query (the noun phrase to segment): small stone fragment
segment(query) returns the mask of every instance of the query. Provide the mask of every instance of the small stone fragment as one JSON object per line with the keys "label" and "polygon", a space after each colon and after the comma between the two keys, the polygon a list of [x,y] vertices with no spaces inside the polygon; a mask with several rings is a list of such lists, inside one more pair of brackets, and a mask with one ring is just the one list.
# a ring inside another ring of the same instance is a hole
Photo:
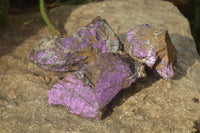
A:
{"label": "small stone fragment", "polygon": [[96,17],[91,23],[86,26],[79,29],[78,30],[73,36],[69,36],[65,38],[62,38],[54,36],[49,36],[44,38],[35,46],[33,50],[30,54],[30,60],[35,63],[39,66],[43,68],[43,69],[55,71],[64,71],[77,70],[82,67],[83,67],[84,64],[87,64],[91,62],[95,59],[97,55],[107,52],[117,52],[120,48],[120,43],[117,36],[116,35],[106,21],[101,19],[100,17]]}
{"label": "small stone fragment", "polygon": [[142,75],[143,69],[142,63],[135,63],[130,57],[123,55],[108,53],[106,53],[99,56],[96,60],[86,67],[85,67],[79,71],[74,72],[69,74],[63,79],[57,82],[52,88],[49,92],[49,98],[48,102],[51,106],[53,104],[57,105],[61,105],[65,106],[68,112],[85,117],[100,119],[102,115],[104,108],[113,98],[121,89],[129,87],[131,83],[135,81],[138,77]]}
{"label": "small stone fragment", "polygon": [[62,38],[55,36],[47,36],[39,41],[38,44],[36,44],[34,48],[31,52],[29,57],[32,62],[36,64],[40,67],[46,70],[57,71],[68,71],[72,69],[72,65],[74,67],[78,66],[80,67],[82,66],[81,62],[77,62],[80,60],[80,57],[76,57],[79,55],[72,55],[69,50],[65,49],[62,44],[61,42]]}
{"label": "small stone fragment", "polygon": [[175,48],[171,42],[168,32],[166,29],[158,28],[156,28],[147,24],[143,24],[135,27],[129,31],[127,33],[126,41],[124,47],[125,51],[134,59],[140,62],[141,62],[145,63],[148,67],[153,68],[159,75],[165,79],[171,79],[174,75],[173,64],[175,63],[176,57],[176,52]]}

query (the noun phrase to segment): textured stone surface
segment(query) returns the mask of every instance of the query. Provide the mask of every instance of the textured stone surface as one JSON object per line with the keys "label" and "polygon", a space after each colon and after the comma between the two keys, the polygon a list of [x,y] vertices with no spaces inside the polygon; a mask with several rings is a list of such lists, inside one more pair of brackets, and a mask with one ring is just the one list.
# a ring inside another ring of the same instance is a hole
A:
{"label": "textured stone surface", "polygon": [[49,92],[49,98],[48,102],[51,106],[53,104],[57,105],[61,105],[65,106],[68,112],[85,117],[101,119],[103,112],[101,111],[105,110],[105,106],[115,97],[120,90],[126,88],[130,86],[132,82],[136,82],[134,81],[143,74],[144,65],[133,62],[130,57],[123,55],[109,53],[109,54],[106,53],[101,55],[91,64],[86,66],[82,69],[69,74],[61,80],[56,83]]}
{"label": "textured stone surface", "polygon": [[156,28],[147,24],[143,24],[135,27],[128,31],[126,35],[126,41],[124,47],[125,51],[133,58],[136,59],[141,62],[145,63],[148,67],[155,69],[154,71],[156,72],[162,77],[166,79],[171,79],[174,75],[173,65],[174,65],[176,58],[176,51],[171,41],[167,30],[162,28]]}
{"label": "textured stone surface", "polygon": [[[11,17],[9,22],[15,22],[5,29],[0,30],[0,43],[11,49],[9,54],[1,55],[0,62],[0,132],[5,133],[28,133],[26,132],[35,133],[39,132],[76,133],[88,133],[101,132],[108,133],[112,132],[121,133],[168,132],[175,132],[179,133],[197,131],[193,128],[195,121],[199,120],[200,116],[200,103],[193,102],[192,98],[196,98],[200,99],[200,92],[199,88],[200,84],[200,61],[195,48],[195,44],[190,32],[189,23],[172,3],[155,0],[138,0],[118,1],[114,0],[101,3],[92,3],[75,8],[71,14],[67,11],[71,7],[62,6],[51,11],[52,18],[61,29],[65,23],[69,34],[74,33],[81,27],[88,23],[98,15],[107,20],[117,34],[122,34],[126,33],[135,26],[147,23],[156,27],[167,27],[172,43],[177,51],[177,62],[175,66],[176,75],[174,79],[170,81],[162,79],[157,79],[150,75],[134,84],[128,89],[122,90],[113,100],[108,108],[108,110],[103,119],[99,121],[78,117],[67,112],[65,108],[58,106],[56,107],[48,105],[48,90],[58,79],[66,76],[55,72],[45,71],[29,61],[29,54],[37,42],[42,38],[49,35],[51,33],[45,25],[40,16],[39,12],[30,16],[29,11],[27,16],[23,14],[17,17]],[[8,32],[9,28],[14,30]],[[14,28],[11,25],[17,24]],[[70,18],[66,16],[70,14]],[[6,52],[2,50],[0,53]]]}
{"label": "textured stone surface", "polygon": [[55,36],[48,36],[39,41],[31,52],[30,55],[30,60],[42,68],[47,70],[64,72],[65,71],[76,70],[93,61],[96,57],[98,55],[102,53],[109,52],[117,52],[120,48],[120,43],[117,36],[115,34],[112,30],[111,28],[106,21],[101,19],[101,17],[96,17],[93,21],[84,27],[79,28],[76,33],[73,34],[73,36],[68,36],[65,38],[63,38]]}

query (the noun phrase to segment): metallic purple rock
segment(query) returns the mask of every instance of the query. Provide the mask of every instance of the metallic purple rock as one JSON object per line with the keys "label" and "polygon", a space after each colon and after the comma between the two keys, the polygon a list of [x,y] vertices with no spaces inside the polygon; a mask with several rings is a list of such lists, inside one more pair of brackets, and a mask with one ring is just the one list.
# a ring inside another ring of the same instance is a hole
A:
{"label": "metallic purple rock", "polygon": [[[62,40],[62,45],[66,48],[64,49],[72,50],[76,53],[73,54],[78,54],[87,56],[87,58],[90,58],[91,56],[95,56],[98,54],[100,54],[108,52],[116,52],[120,49],[121,45],[116,34],[114,33],[112,29],[106,21],[101,19],[101,17],[96,17],[92,22],[84,27],[81,27],[73,36],[73,38],[67,37],[66,38]],[[96,52],[91,52],[91,51],[95,51]],[[90,54],[92,53],[93,55]]]}
{"label": "metallic purple rock", "polygon": [[145,41],[142,37],[146,35],[139,35],[146,32],[147,32],[152,29],[152,26],[145,24],[143,24],[135,27],[128,32],[127,33],[127,39],[125,44],[125,48],[126,52],[128,52],[133,58],[133,56],[139,58],[141,62],[145,63],[147,66],[151,67],[155,64],[156,58],[156,52],[154,46],[149,42],[151,41],[150,38],[145,38]]}
{"label": "metallic purple rock", "polygon": [[[83,62],[86,57],[82,57],[77,54],[72,54],[70,50],[65,49],[61,43],[62,38],[55,36],[47,36],[38,42],[38,44],[36,44],[34,48],[31,52],[29,56],[30,60],[31,61],[36,64],[42,68],[46,70],[57,71],[67,71],[75,69],[76,68],[71,66],[75,66],[79,68],[83,66],[84,62]],[[80,61],[81,60],[83,61]]]}
{"label": "metallic purple rock", "polygon": [[[165,79],[170,80],[172,77],[173,79],[174,73],[173,66],[172,65],[167,63],[168,62],[162,61],[161,60],[161,64],[160,62],[156,69],[153,70],[159,74],[159,75]],[[160,69],[161,68],[163,69]]]}
{"label": "metallic purple rock", "polygon": [[117,35],[114,32],[111,27],[106,21],[101,19],[101,17],[96,17],[96,19],[95,19],[91,22],[92,23],[86,26],[92,34],[97,39],[98,43],[94,43],[92,46],[93,48],[97,48],[101,49],[102,54],[103,53],[108,52],[115,52],[119,50],[120,50],[121,46],[120,42]]}
{"label": "metallic purple rock", "polygon": [[105,53],[100,56],[93,62],[89,65],[81,70],[68,74],[64,79],[57,82],[52,88],[49,92],[49,99],[48,101],[50,105],[54,104],[57,105],[61,105],[65,106],[67,110],[71,113],[79,115],[83,117],[86,117],[100,119],[102,115],[104,108],[113,98],[121,89],[129,87],[131,83],[135,81],[138,77],[142,75],[142,71],[143,65],[133,62],[128,56],[109,53]]}
{"label": "metallic purple rock", "polygon": [[171,79],[174,75],[173,65],[176,59],[176,52],[175,48],[171,42],[168,33],[166,29],[158,28],[156,28],[147,24],[143,24],[135,27],[128,32],[127,31],[127,36],[126,41],[124,47],[125,51],[134,59],[140,62],[144,63],[149,67],[154,69],[159,75],[165,79]]}
{"label": "metallic purple rock", "polygon": [[91,23],[86,26],[79,29],[78,30],[73,36],[69,36],[65,38],[62,38],[54,36],[49,36],[42,39],[34,48],[30,54],[30,61],[34,62],[36,64],[44,69],[48,70],[57,71],[61,71],[77,70],[81,68],[84,64],[88,64],[93,61],[98,54],[101,54],[107,52],[117,52],[120,48],[120,43],[118,40],[118,38],[106,21],[101,19],[100,17],[95,18]]}

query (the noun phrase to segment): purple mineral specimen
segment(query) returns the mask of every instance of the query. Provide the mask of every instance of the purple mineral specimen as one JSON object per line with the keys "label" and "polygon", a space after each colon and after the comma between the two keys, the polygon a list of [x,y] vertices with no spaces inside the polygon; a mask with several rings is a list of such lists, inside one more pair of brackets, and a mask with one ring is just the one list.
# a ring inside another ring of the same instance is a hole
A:
{"label": "purple mineral specimen", "polygon": [[[154,69],[161,76],[166,79],[171,79],[174,75],[173,65],[175,61],[176,53],[175,49],[170,40],[167,30],[158,28],[145,24],[137,26],[129,31],[124,46],[125,52],[120,51],[122,47],[120,41],[107,22],[99,17],[97,17],[89,24],[79,29],[74,35],[63,38],[55,36],[49,36],[42,39],[34,48],[30,54],[30,60],[42,68],[48,70],[64,72],[72,70],[77,70],[77,71],[69,73],[61,80],[54,84],[49,91],[49,98],[48,103],[51,105],[61,105],[65,106],[68,112],[85,117],[100,119],[106,106],[117,94],[121,89],[129,87],[138,77],[143,77],[145,76],[143,63],[149,67]],[[126,51],[129,55],[125,54]]]}
{"label": "purple mineral specimen", "polygon": [[53,104],[57,105],[61,105],[65,106],[68,112],[79,115],[83,117],[86,117],[100,119],[102,115],[102,112],[104,108],[113,98],[121,89],[129,87],[131,83],[135,81],[139,76],[143,75],[143,67],[140,63],[136,63],[126,55],[122,55],[109,53],[106,53],[99,56],[96,60],[86,67],[85,67],[79,71],[74,72],[67,75],[64,79],[57,82],[52,88],[49,92],[49,99],[48,101],[51,106]]}
{"label": "purple mineral specimen", "polygon": [[100,17],[96,17],[91,23],[86,26],[79,29],[78,30],[73,36],[69,36],[63,39],[55,36],[49,36],[44,38],[35,46],[33,50],[30,54],[30,60],[35,63],[39,66],[43,68],[43,69],[55,71],[62,71],[77,70],[82,67],[83,67],[84,64],[88,64],[93,61],[96,57],[98,55],[107,52],[117,52],[120,48],[120,43],[117,36],[116,35],[106,21],[101,19]]}
{"label": "purple mineral specimen", "polygon": [[147,24],[143,24],[135,27],[128,32],[127,33],[126,41],[124,47],[125,51],[134,59],[140,62],[141,62],[145,63],[148,67],[153,68],[155,68],[155,70],[159,75],[165,79],[171,79],[174,75],[174,71],[172,65],[174,64],[176,57],[176,52],[175,48],[172,44],[167,31],[166,29],[156,28]]}
{"label": "purple mineral specimen", "polygon": [[31,52],[29,57],[31,62],[35,63],[42,68],[47,70],[58,71],[68,71],[69,69],[69,65],[73,63],[69,62],[71,61],[68,57],[67,55],[68,51],[64,49],[63,45],[61,43],[62,38],[55,36],[48,36],[44,38],[37,43],[34,48]]}

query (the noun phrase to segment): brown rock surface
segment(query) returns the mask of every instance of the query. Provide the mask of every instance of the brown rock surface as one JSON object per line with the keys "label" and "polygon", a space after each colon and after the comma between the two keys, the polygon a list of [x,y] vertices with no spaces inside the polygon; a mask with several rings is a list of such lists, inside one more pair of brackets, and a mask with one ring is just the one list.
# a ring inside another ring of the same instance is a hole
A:
{"label": "brown rock surface", "polygon": [[[135,26],[140,24],[145,23],[159,27],[163,26],[169,30],[169,34],[174,45],[177,51],[177,62],[175,67],[176,75],[174,79],[170,81],[162,79],[157,79],[150,75],[134,84],[129,88],[121,91],[113,100],[103,120],[98,121],[79,117],[68,113],[63,107],[57,106],[48,106],[48,93],[49,85],[55,82],[57,79],[62,77],[62,74],[45,71],[35,65],[28,60],[29,53],[37,42],[42,38],[50,34],[49,30],[45,27],[38,13],[30,17],[30,14],[18,16],[24,19],[16,20],[11,18],[11,22],[17,21],[0,31],[1,54],[0,63],[0,132],[5,133],[13,132],[20,133],[54,132],[61,133],[65,132],[78,133],[86,133],[103,132],[108,133],[112,132],[119,133],[130,133],[134,132],[138,133],[149,132],[175,132],[179,133],[195,131],[194,126],[194,122],[200,118],[200,103],[192,101],[195,98],[200,100],[200,62],[196,50],[194,41],[191,35],[188,21],[183,16],[172,3],[152,0],[130,0],[128,1],[108,1],[97,3],[92,3],[78,7],[67,17],[70,13],[69,7],[59,7],[51,12],[53,18],[61,29],[67,19],[64,29],[67,29],[69,34],[73,34],[77,29],[86,24],[98,15],[107,20],[115,32],[122,35]],[[8,49],[6,53],[4,48]],[[10,30],[10,32],[5,31]]]}

